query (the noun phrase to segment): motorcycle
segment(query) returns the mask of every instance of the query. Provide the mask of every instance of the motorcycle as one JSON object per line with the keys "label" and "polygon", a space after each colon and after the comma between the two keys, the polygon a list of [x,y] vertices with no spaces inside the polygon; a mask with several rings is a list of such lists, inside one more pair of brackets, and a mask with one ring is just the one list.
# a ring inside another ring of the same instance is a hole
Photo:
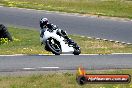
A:
{"label": "motorcycle", "polygon": [[65,39],[59,31],[62,29],[55,29],[57,30],[46,28],[46,29],[43,34],[43,37],[40,37],[40,40],[43,45],[44,43],[45,49],[45,50],[49,51],[56,55],[65,54],[70,54],[79,55],[81,53],[81,49],[80,48],[77,44],[78,43],[75,43],[72,39],[70,43],[66,40],[68,39]]}

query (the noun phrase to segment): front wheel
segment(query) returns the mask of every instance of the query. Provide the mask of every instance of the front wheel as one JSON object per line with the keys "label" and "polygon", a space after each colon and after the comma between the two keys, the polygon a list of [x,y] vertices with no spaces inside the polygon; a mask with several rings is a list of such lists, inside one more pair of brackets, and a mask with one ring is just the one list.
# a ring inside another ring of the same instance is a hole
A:
{"label": "front wheel", "polygon": [[50,38],[46,40],[46,45],[50,50],[53,54],[58,55],[60,55],[62,52],[61,46],[59,42],[58,40],[57,42],[57,40],[53,38]]}
{"label": "front wheel", "polygon": [[74,48],[74,50],[73,54],[75,55],[79,55],[81,52],[81,51],[80,47],[76,44]]}

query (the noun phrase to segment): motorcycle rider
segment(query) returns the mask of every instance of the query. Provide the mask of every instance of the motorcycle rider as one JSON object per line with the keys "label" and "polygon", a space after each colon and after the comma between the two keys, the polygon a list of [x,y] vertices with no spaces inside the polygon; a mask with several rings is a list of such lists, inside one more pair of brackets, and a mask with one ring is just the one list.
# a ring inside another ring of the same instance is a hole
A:
{"label": "motorcycle rider", "polygon": [[43,18],[41,19],[40,20],[40,37],[42,38],[44,34],[46,28],[52,29],[53,30],[57,30],[57,34],[61,36],[67,40],[68,44],[73,44],[74,42],[70,39],[68,37],[66,31],[59,29],[58,28],[56,25],[49,23],[47,18]]}

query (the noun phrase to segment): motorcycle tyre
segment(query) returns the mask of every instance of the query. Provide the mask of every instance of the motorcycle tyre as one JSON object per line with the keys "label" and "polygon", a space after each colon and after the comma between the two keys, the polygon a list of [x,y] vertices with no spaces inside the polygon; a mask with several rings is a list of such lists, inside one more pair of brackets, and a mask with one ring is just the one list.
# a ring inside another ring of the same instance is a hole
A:
{"label": "motorcycle tyre", "polygon": [[[62,52],[61,47],[60,47],[60,51],[58,52],[52,48],[49,42],[52,38],[50,38],[46,40],[46,48],[47,46],[49,50],[50,49],[51,52],[56,55],[60,55]],[[57,44],[60,46],[60,43],[55,39],[53,40],[56,40]]]}

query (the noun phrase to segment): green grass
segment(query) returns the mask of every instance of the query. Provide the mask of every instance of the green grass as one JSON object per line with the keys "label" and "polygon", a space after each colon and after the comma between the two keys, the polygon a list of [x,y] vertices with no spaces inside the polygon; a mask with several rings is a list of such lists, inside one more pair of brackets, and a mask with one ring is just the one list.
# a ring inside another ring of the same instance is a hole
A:
{"label": "green grass", "polygon": [[[15,41],[6,43],[0,45],[0,54],[51,54],[51,53],[44,50],[44,46],[40,44],[39,37],[39,31],[32,30],[26,29],[21,29],[12,27],[8,27],[9,31],[13,37]],[[77,35],[70,35],[70,37],[78,43],[78,44],[81,48],[82,54],[102,54],[119,53],[132,53],[132,45],[124,45],[120,43],[116,43],[107,41],[100,40],[90,39],[86,37],[81,37]]]}
{"label": "green grass", "polygon": [[39,38],[39,32],[37,31],[28,30],[24,29],[21,29],[9,27],[10,28],[8,28],[11,34],[14,39],[14,41],[12,42],[10,42],[3,44],[0,45],[0,54],[36,54],[43,53],[47,54],[50,52],[46,52],[43,48],[44,47],[40,45]]}
{"label": "green grass", "polygon": [[29,8],[33,9],[44,10],[54,11],[67,12],[73,13],[88,14],[92,14],[96,15],[94,14],[101,16],[112,16],[119,17],[132,18],[132,0],[1,0],[0,3],[0,5],[12,7]]}
{"label": "green grass", "polygon": [[[88,84],[81,86],[77,84],[76,79],[76,74],[74,73],[54,73],[56,74],[51,73],[49,74],[39,74],[35,75],[19,76],[5,76],[7,77],[3,76],[4,77],[0,76],[0,88],[132,88],[132,82],[131,82],[128,84]],[[130,69],[128,70],[120,70],[104,71],[99,71],[99,70],[97,71],[91,70],[86,73],[90,74],[98,74],[96,73],[101,74],[128,74],[132,75],[132,70]]]}

